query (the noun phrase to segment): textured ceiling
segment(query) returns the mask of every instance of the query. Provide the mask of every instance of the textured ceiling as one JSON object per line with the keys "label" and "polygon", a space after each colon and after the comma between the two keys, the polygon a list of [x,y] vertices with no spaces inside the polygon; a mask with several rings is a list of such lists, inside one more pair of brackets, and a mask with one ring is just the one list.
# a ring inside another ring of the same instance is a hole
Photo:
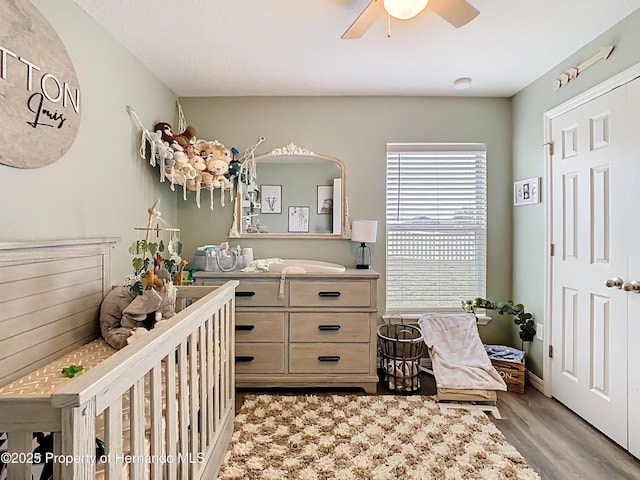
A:
{"label": "textured ceiling", "polygon": [[[428,8],[410,21],[391,21],[392,37],[386,38],[387,20],[384,15],[359,40],[343,40],[339,38],[368,1],[362,0],[74,0],[77,4],[109,32],[179,96],[366,95],[443,95],[512,96],[640,6],[640,0],[467,0],[482,13],[463,28],[457,30]],[[462,91],[453,89],[453,81],[460,77],[472,77],[472,87]]]}

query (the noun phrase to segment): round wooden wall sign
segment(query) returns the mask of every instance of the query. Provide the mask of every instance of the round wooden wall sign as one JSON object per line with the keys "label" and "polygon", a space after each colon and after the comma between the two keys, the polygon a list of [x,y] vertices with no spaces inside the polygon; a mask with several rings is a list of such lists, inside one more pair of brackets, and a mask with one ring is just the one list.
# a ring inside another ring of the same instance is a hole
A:
{"label": "round wooden wall sign", "polygon": [[0,163],[19,168],[34,168],[46,166],[61,158],[68,150],[74,141],[80,124],[81,101],[79,83],[71,60],[63,44],[54,30],[37,8],[27,0],[10,0],[3,3],[0,23]]}

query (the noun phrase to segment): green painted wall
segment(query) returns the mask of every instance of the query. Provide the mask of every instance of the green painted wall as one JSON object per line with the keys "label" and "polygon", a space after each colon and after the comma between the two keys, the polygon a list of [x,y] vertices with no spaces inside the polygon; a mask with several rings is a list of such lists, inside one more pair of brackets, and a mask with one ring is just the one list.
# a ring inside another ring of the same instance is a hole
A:
{"label": "green painted wall", "polygon": [[[116,251],[113,278],[117,281],[131,272],[130,259],[127,249],[135,237],[133,227],[146,224],[147,208],[160,197],[163,217],[175,224],[177,220],[176,196],[157,181],[158,176],[138,154],[140,138],[139,130],[126,110],[126,104],[132,104],[143,122],[150,128],[156,120],[176,117],[176,96],[87,15],[71,0],[32,0],[51,24],[67,49],[77,74],[81,92],[81,123],[75,142],[61,159],[46,167],[35,169],[21,169],[0,165],[0,241],[31,240],[110,236],[123,237]],[[47,145],[32,145],[37,149],[46,149]]]}
{"label": "green painted wall", "polygon": [[[377,219],[379,223],[378,243],[372,245],[373,268],[381,273],[379,300],[380,313],[384,312],[385,147],[387,142],[478,142],[487,144],[489,181],[488,272],[488,296],[505,300],[511,296],[511,206],[512,202],[511,141],[511,101],[505,98],[351,97],[226,97],[222,98],[184,98],[180,99],[188,123],[197,129],[199,138],[218,141],[242,151],[264,135],[266,141],[257,151],[264,152],[292,143],[319,153],[341,159],[346,165],[346,187],[351,218]],[[354,267],[355,244],[348,240],[286,239],[240,239],[231,241],[232,246],[254,247],[254,258],[278,256],[292,258],[310,258],[340,263]],[[230,203],[223,209],[217,201],[212,213],[208,200],[197,210],[192,193],[187,202],[180,200],[178,206],[179,223],[188,255],[199,245],[226,241],[232,216]],[[485,341],[501,343],[511,340],[511,319],[498,318],[487,327],[482,327],[481,333]]]}
{"label": "green painted wall", "polygon": [[[571,56],[517,94],[513,99],[513,180],[535,177],[544,177],[545,165],[543,116],[546,112],[631,66],[640,62],[640,10],[638,10]],[[549,250],[545,240],[545,203],[521,206],[513,208],[513,298],[525,305],[527,309],[535,314],[537,322],[544,323],[545,283],[545,256]],[[607,61],[601,61],[586,70],[577,78],[558,90],[554,90],[553,79],[568,68],[577,66],[598,52],[600,47],[613,44],[615,48]],[[538,376],[543,377],[543,343],[536,339],[529,347],[527,368]],[[541,187],[542,198],[547,187],[544,180]]]}

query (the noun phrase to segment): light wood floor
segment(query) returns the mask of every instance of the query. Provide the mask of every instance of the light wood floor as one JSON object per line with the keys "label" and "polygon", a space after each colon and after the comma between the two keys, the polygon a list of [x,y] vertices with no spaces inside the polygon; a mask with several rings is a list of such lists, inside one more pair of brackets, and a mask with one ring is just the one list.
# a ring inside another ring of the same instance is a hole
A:
{"label": "light wood floor", "polygon": [[528,385],[524,394],[502,392],[498,393],[498,406],[503,420],[493,420],[495,424],[544,480],[613,480],[640,479],[640,461],[611,441],[590,425],[554,399],[545,396]]}
{"label": "light wood floor", "polygon": [[[510,443],[516,447],[530,465],[539,473],[543,480],[640,480],[640,461],[628,453],[554,399],[546,397],[528,384],[524,394],[505,392],[498,392],[498,407],[503,420],[492,419]],[[268,389],[262,390],[250,389],[238,389],[236,397],[236,412],[240,408],[246,393],[258,393],[297,392],[292,389]],[[436,391],[433,377],[421,374],[421,387],[418,393],[424,395],[432,395]],[[353,393],[356,391],[340,389],[336,390],[317,389],[324,392],[346,392]],[[391,394],[383,385],[378,385],[378,394]],[[309,393],[308,389],[300,389],[298,393]]]}

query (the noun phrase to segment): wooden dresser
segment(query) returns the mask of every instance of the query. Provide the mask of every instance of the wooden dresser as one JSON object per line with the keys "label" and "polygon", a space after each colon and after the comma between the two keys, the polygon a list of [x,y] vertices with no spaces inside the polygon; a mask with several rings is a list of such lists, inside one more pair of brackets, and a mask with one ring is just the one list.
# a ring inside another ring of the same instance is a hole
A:
{"label": "wooden dresser", "polygon": [[283,278],[280,273],[206,272],[201,271],[194,274],[197,285],[219,285],[230,279],[236,279],[241,282],[236,291],[236,386],[241,387],[273,387],[358,386],[371,393],[375,392],[378,380],[376,359],[377,323],[377,282],[379,275],[376,271],[351,269],[341,273],[320,273],[286,274]]}

